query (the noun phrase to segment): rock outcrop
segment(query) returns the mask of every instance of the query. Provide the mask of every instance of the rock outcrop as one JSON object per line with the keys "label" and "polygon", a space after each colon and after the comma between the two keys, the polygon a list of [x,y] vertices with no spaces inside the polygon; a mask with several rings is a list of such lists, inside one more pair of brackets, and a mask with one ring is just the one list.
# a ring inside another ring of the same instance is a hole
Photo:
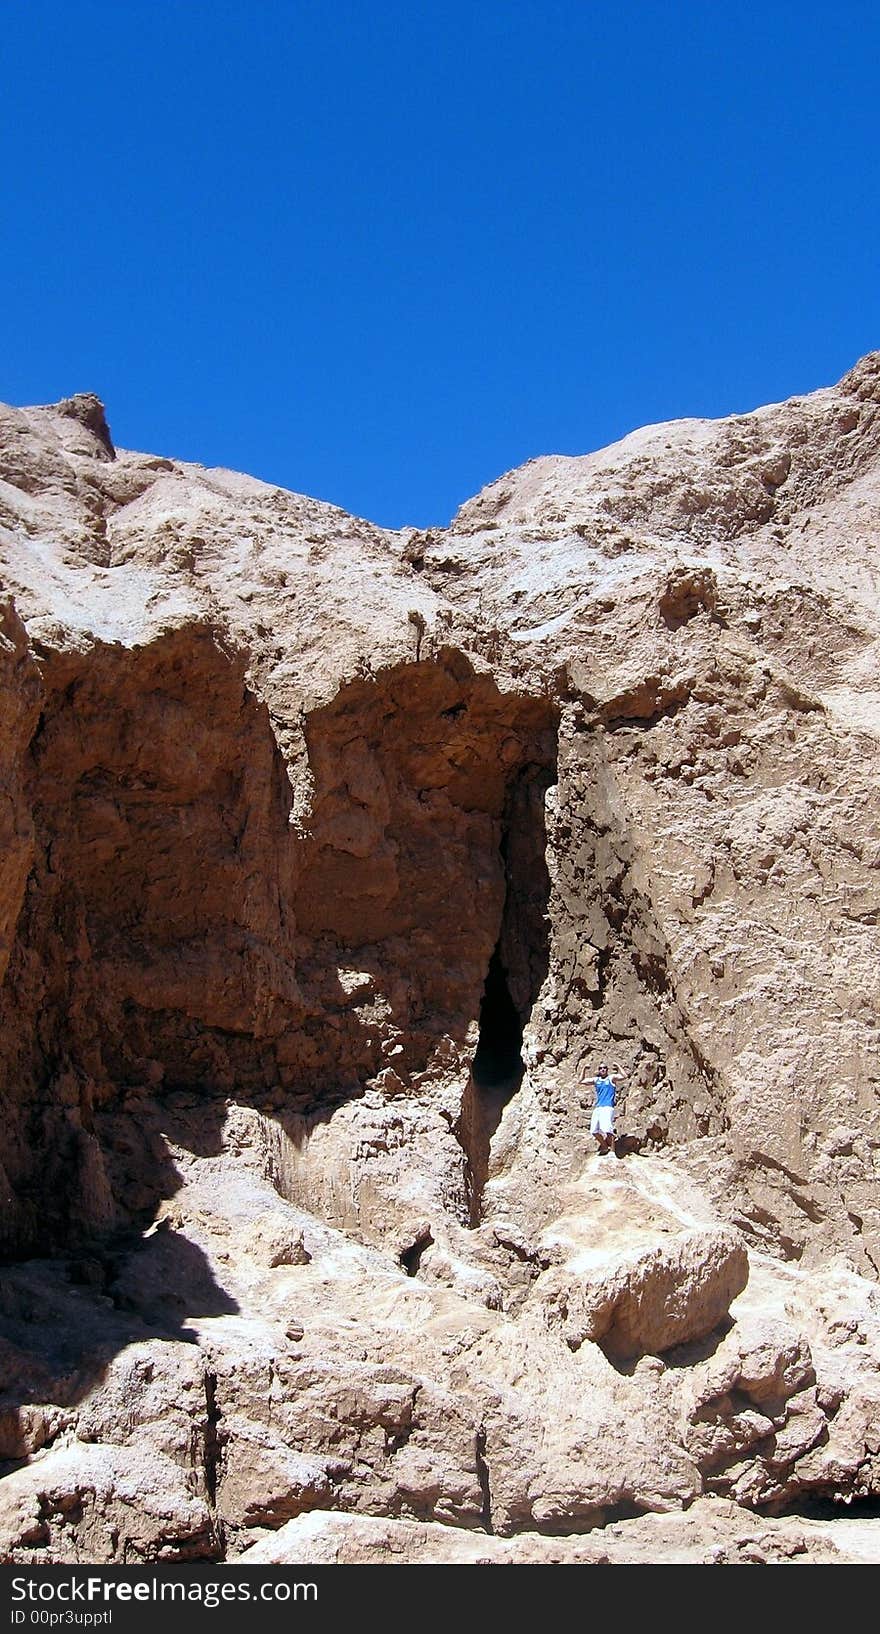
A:
{"label": "rock outcrop", "polygon": [[[877,538],[880,534],[880,356],[869,356],[834,389],[727,420],[651,427],[596,455],[531,461],[464,505],[448,530],[390,532],[251,478],[116,449],[97,397],[0,414],[0,1109],[0,1557],[11,1562],[330,1559],[561,1560],[863,1558],[870,1521],[855,1510],[880,1496],[880,1140]],[[583,1079],[607,1056],[627,1074],[616,1155],[596,1155]],[[823,1518],[821,1504],[850,1506],[846,1522]]]}

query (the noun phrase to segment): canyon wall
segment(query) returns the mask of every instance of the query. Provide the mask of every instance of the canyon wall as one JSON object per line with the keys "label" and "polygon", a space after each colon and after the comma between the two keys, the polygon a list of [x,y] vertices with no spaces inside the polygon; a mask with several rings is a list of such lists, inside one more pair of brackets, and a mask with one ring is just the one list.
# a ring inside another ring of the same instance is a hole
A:
{"label": "canyon wall", "polygon": [[[593,456],[538,459],[487,487],[443,530],[390,532],[251,478],[116,449],[97,398],[0,413],[0,766],[3,836],[0,864],[0,1250],[0,1552],[9,1560],[264,1559],[379,1558],[382,1549],[432,1550],[433,1525],[510,1541],[519,1558],[635,1558],[659,1516],[691,1516],[691,1558],[835,1554],[805,1503],[871,1501],[880,1487],[873,1419],[880,1401],[878,1033],[880,356],[869,356],[835,388],[730,420],[652,426]],[[617,1154],[600,1159],[591,1143],[588,1079],[606,1057],[623,1075]]]}

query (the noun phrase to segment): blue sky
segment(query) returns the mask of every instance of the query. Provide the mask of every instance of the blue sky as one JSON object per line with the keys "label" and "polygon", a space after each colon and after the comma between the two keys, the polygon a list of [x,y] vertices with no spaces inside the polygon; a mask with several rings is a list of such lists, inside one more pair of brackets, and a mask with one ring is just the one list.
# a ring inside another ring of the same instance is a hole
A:
{"label": "blue sky", "polygon": [[0,22],[0,193],[2,204],[0,399],[24,405],[91,389],[103,396],[117,443],[250,471],[393,526],[441,524],[484,483],[535,454],[587,452],[650,420],[740,411],[832,382],[880,339],[880,236],[877,123],[880,8],[872,3],[596,0],[63,0],[3,0]]}

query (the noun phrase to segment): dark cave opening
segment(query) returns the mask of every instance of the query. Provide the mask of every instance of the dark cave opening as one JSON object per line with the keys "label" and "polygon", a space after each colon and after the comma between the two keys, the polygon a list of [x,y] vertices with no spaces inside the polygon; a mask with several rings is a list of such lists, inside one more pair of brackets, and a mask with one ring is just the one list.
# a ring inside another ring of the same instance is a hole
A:
{"label": "dark cave opening", "polygon": [[462,1104],[459,1137],[468,1157],[466,1183],[470,1226],[478,1225],[481,1217],[483,1189],[488,1175],[491,1143],[506,1107],[521,1086],[525,1068],[522,1056],[523,1022],[511,995],[507,972],[501,956],[500,945],[496,945],[489,964],[479,1015],[479,1038]]}
{"label": "dark cave opening", "polygon": [[429,1227],[425,1227],[416,1238],[411,1245],[403,1250],[399,1257],[400,1264],[408,1276],[414,1276],[418,1274],[423,1254],[433,1244],[434,1239]]}
{"label": "dark cave opening", "polygon": [[472,1066],[474,1084],[478,1090],[499,1092],[507,1089],[507,1100],[519,1086],[524,1068],[521,1052],[523,1037],[522,1023],[508,986],[507,973],[501,958],[500,948],[496,944],[488,970],[479,1015],[479,1039]]}
{"label": "dark cave opening", "polygon": [[546,860],[545,793],[555,775],[555,766],[529,764],[509,787],[498,849],[507,885],[498,938],[488,965],[478,1014],[478,1039],[455,1133],[466,1157],[465,1185],[469,1224],[476,1227],[482,1218],[484,1189],[490,1173],[491,1145],[505,1110],[522,1085],[526,1069],[522,1051],[525,1028],[549,967],[548,907],[550,883]]}

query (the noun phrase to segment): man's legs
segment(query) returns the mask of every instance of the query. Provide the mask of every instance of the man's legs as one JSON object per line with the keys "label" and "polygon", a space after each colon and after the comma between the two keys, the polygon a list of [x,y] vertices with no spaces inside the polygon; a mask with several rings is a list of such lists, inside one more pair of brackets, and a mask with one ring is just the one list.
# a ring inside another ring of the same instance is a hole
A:
{"label": "man's legs", "polygon": [[596,1141],[599,1155],[605,1155],[613,1149],[615,1140],[613,1129],[613,1116],[607,1119],[602,1108],[602,1113],[594,1112],[591,1122],[591,1132]]}

